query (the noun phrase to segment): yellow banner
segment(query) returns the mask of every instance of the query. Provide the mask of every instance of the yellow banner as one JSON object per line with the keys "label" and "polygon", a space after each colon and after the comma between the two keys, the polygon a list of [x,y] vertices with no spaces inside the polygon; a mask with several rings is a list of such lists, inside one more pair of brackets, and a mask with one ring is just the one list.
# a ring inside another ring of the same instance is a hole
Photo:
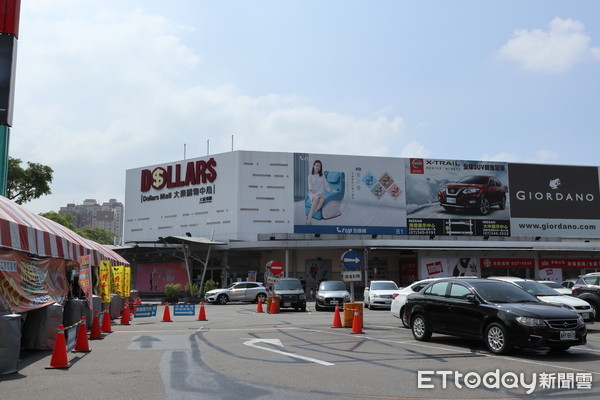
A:
{"label": "yellow banner", "polygon": [[124,297],[124,282],[125,278],[124,274],[124,266],[112,266],[112,282],[114,286],[114,293],[118,294],[120,297]]}
{"label": "yellow banner", "polygon": [[131,294],[131,268],[129,267],[124,267],[124,292],[122,297],[129,297]]}
{"label": "yellow banner", "polygon": [[100,260],[100,295],[102,299],[102,303],[111,303],[111,290],[110,292],[111,285],[110,272],[111,268],[110,265],[110,261],[106,260]]}

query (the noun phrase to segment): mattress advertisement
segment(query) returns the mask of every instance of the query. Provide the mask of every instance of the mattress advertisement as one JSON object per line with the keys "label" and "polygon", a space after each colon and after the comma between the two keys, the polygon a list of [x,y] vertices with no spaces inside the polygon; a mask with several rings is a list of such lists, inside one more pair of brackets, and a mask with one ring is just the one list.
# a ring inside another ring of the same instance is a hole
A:
{"label": "mattress advertisement", "polygon": [[598,167],[526,164],[510,163],[508,167],[511,186],[509,194],[510,203],[511,231],[514,236],[569,237],[600,237],[600,196]]}
{"label": "mattress advertisement", "polygon": [[301,154],[295,153],[294,158],[294,233],[369,234],[402,235],[406,234],[406,206],[404,180],[404,159],[311,154]]}
{"label": "mattress advertisement", "polygon": [[482,161],[437,160],[431,159],[411,158],[406,160],[406,196],[407,226],[409,235],[478,236],[510,236],[508,173],[507,163]]}

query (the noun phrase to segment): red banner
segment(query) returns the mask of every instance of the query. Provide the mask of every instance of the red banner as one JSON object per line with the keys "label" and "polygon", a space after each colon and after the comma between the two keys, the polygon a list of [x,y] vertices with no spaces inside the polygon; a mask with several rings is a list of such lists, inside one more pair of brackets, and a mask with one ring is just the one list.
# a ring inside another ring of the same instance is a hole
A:
{"label": "red banner", "polygon": [[535,259],[525,258],[480,258],[480,266],[483,268],[535,268]]}
{"label": "red banner", "polygon": [[596,259],[539,259],[539,269],[554,268],[600,268],[600,260]]}
{"label": "red banner", "polygon": [[33,259],[17,252],[0,252],[0,293],[11,305],[13,312],[19,313],[43,307],[56,302],[63,303],[68,293],[68,283],[66,277],[66,260],[51,258],[41,260]]}

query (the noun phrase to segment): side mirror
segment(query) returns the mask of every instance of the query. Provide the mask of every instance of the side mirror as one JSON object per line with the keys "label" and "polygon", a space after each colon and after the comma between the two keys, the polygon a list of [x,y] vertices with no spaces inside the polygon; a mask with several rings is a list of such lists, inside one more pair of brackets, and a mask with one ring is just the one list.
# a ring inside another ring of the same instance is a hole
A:
{"label": "side mirror", "polygon": [[466,296],[466,300],[470,302],[471,303],[478,303],[477,297],[473,294],[470,294]]}

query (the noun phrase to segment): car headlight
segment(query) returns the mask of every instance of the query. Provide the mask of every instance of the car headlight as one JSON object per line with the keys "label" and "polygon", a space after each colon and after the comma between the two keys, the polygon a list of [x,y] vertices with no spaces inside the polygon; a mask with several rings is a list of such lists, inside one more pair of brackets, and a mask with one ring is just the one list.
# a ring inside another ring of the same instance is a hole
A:
{"label": "car headlight", "polygon": [[373,297],[374,298],[378,298],[381,296],[377,294],[373,294],[372,298]]}
{"label": "car headlight", "polygon": [[345,294],[344,297],[346,299],[350,299],[351,295],[350,297],[350,294]]}
{"label": "car headlight", "polygon": [[479,189],[473,188],[466,188],[468,189],[464,189],[463,193],[468,194],[473,194],[479,192]]}
{"label": "car headlight", "polygon": [[567,304],[559,304],[563,307],[570,310],[575,310],[575,308]]}
{"label": "car headlight", "polygon": [[518,322],[523,325],[532,327],[539,326],[544,326],[546,325],[543,319],[524,317],[521,316],[516,318],[517,322]]}
{"label": "car headlight", "polygon": [[305,294],[300,294],[299,297],[299,299],[305,299],[306,298]]}
{"label": "car headlight", "polygon": [[325,296],[321,294],[319,294],[316,296],[318,298],[316,299],[323,300]]}

